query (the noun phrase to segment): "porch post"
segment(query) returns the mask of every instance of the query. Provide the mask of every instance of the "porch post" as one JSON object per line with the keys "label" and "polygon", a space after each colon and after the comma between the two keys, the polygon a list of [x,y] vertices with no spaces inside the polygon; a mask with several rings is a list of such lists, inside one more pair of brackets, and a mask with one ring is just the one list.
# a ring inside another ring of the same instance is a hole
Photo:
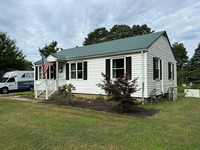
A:
{"label": "porch post", "polygon": [[58,58],[56,61],[56,74],[57,80],[56,78],[57,82],[56,81],[57,85],[56,83],[56,89],[58,89],[58,81],[59,83],[58,79],[59,81],[58,70]]}
{"label": "porch post", "polygon": [[164,94],[164,70],[163,72],[164,68],[164,64],[163,61],[164,61],[163,59],[161,66],[162,64],[162,71],[161,69],[162,75],[162,94]]}
{"label": "porch post", "polygon": [[33,64],[34,72],[34,92],[35,98],[37,98],[36,95],[36,91],[37,93],[36,88],[36,79],[35,81],[36,77],[36,69],[35,64]]}
{"label": "porch post", "polygon": [[45,83],[46,93],[46,100],[48,100],[48,90],[47,79],[45,79]]}

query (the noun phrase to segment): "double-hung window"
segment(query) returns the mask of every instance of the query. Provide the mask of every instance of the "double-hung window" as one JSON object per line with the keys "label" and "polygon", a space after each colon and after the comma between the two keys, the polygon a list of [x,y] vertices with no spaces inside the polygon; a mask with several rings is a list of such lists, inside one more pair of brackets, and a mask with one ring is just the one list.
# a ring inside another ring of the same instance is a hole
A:
{"label": "double-hung window", "polygon": [[113,73],[112,71],[113,75],[113,78],[117,78],[121,76],[122,75],[124,75],[125,69],[125,67],[124,58],[119,58],[121,59],[112,59],[112,69]]}
{"label": "double-hung window", "polygon": [[110,78],[117,78],[124,75],[126,73],[128,80],[131,80],[132,74],[132,57],[128,56],[129,57],[116,58],[110,59],[106,59],[105,62],[105,72],[107,77]]}
{"label": "double-hung window", "polygon": [[83,77],[83,66],[82,61],[81,63],[77,63],[77,77],[78,79],[82,79]]}
{"label": "double-hung window", "polygon": [[160,78],[159,71],[160,73],[160,65],[158,57],[155,62],[155,78],[158,79]]}
{"label": "double-hung window", "polygon": [[76,79],[76,63],[71,63],[71,79]]}
{"label": "double-hung window", "polygon": [[71,63],[71,79],[83,79],[83,63],[81,62],[77,63]]}
{"label": "double-hung window", "polygon": [[83,61],[85,62],[78,62],[66,63],[66,80],[73,79],[80,79],[87,80],[87,69],[88,71],[87,66],[87,61]]}
{"label": "double-hung window", "polygon": [[168,64],[168,78],[169,80],[173,80],[174,78],[174,64],[170,62]]}
{"label": "double-hung window", "polygon": [[153,60],[153,79],[156,80],[162,80],[162,60],[156,57],[154,57]]}

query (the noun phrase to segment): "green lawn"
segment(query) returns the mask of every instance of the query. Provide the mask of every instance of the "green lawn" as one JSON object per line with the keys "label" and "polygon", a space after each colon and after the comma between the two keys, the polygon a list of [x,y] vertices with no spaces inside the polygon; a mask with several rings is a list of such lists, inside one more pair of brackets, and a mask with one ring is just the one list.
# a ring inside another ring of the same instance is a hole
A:
{"label": "green lawn", "polygon": [[0,149],[82,149],[162,149],[170,150],[175,149],[183,150],[194,149],[200,149],[200,99],[186,98],[179,98],[178,102],[172,102],[166,101],[152,105],[144,106],[146,108],[153,108],[161,110],[158,114],[152,117],[144,118],[137,118],[89,110],[85,110],[69,107],[19,101],[4,99],[0,99]]}

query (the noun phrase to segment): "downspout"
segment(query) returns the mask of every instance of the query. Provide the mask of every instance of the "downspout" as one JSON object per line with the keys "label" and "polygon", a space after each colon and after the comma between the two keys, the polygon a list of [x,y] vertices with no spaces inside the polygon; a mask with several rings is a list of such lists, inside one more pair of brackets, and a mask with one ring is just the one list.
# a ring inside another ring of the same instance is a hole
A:
{"label": "downspout", "polygon": [[163,60],[161,66],[162,64],[162,71],[161,69],[162,75],[162,94],[164,94],[164,70],[163,72],[164,68],[164,65]]}
{"label": "downspout", "polygon": [[144,105],[144,53],[145,52],[141,51],[142,61],[142,105]]}

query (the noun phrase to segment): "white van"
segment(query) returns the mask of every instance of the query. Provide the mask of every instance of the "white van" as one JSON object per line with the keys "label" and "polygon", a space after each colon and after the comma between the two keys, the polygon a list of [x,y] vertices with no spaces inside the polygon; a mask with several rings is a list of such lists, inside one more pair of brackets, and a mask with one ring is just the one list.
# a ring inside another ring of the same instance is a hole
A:
{"label": "white van", "polygon": [[3,78],[0,79],[0,89],[4,94],[11,90],[15,90],[30,89],[30,90],[33,89],[34,85],[34,71],[13,71],[9,72],[6,72],[3,77]]}

